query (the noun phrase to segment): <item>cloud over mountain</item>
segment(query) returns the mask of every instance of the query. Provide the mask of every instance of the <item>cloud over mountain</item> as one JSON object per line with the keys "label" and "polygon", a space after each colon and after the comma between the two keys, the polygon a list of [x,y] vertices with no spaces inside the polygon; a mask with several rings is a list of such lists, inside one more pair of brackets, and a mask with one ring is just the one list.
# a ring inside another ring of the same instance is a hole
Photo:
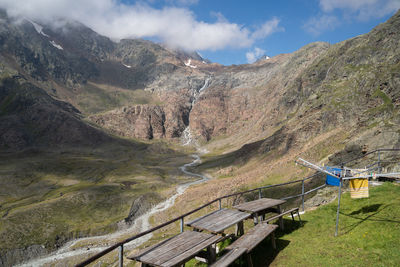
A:
{"label": "cloud over mountain", "polygon": [[[163,42],[171,46],[189,50],[220,50],[228,47],[233,48],[249,47],[256,41],[264,38],[276,31],[281,30],[278,19],[274,18],[263,23],[253,31],[246,27],[218,17],[216,21],[211,23],[197,20],[195,14],[186,7],[166,6],[158,9],[143,3],[128,5],[118,1],[108,0],[89,0],[85,1],[73,0],[33,0],[27,1],[22,4],[14,0],[0,0],[0,7],[6,9],[10,16],[23,16],[37,21],[52,22],[58,18],[62,18],[79,21],[96,31],[115,40],[126,38],[152,38]],[[197,1],[188,1],[192,3]]]}
{"label": "cloud over mountain", "polygon": [[335,29],[344,21],[350,23],[355,20],[360,21],[367,21],[371,19],[376,19],[397,11],[400,7],[400,0],[319,0],[320,14],[314,17],[312,17],[303,25],[303,29],[316,36],[323,32]]}

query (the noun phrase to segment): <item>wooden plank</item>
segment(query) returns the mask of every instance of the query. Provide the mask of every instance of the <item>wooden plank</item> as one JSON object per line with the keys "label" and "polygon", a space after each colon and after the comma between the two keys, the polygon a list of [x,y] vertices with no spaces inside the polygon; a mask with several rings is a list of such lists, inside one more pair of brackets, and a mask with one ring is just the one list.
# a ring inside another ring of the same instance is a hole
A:
{"label": "wooden plank", "polygon": [[173,266],[181,264],[194,257],[197,253],[205,248],[206,248],[217,242],[221,238],[220,236],[212,235],[211,237],[192,247],[187,247],[187,250],[173,258],[168,261],[164,262],[161,266],[166,267]]}
{"label": "wooden plank", "polygon": [[213,216],[214,215],[219,213],[224,210],[226,210],[226,208],[222,208],[224,209],[217,210],[202,216],[195,219],[191,221],[185,223],[185,225],[191,226],[193,224],[199,221],[204,219],[205,218],[212,218]]}
{"label": "wooden plank", "polygon": [[272,217],[270,217],[264,220],[267,222],[272,221],[272,220],[280,218],[285,215],[293,212],[298,212],[298,209],[300,208],[295,208],[288,210],[281,213]]}
{"label": "wooden plank", "polygon": [[226,248],[227,249],[242,248],[246,248],[248,253],[269,235],[274,231],[275,231],[278,226],[276,225],[269,224],[265,223],[260,223],[249,231],[249,232],[242,236],[233,243]]}
{"label": "wooden plank", "polygon": [[[187,241],[180,244],[180,245],[168,254],[159,257],[153,260],[154,263],[162,266],[166,266],[166,262],[173,260],[181,255],[187,256],[195,256],[189,253],[191,253],[191,249],[198,246],[199,244],[203,244],[203,243],[211,238],[219,240],[219,237],[212,235],[208,236],[210,237],[198,239],[194,242],[191,240],[185,240]],[[204,248],[204,247],[199,249],[193,254],[195,254]]]}
{"label": "wooden plank", "polygon": [[253,201],[247,202],[237,205],[233,206],[233,208],[243,211],[246,211],[254,213],[257,212],[276,206],[280,205],[286,202],[285,200],[275,199],[266,198],[262,198]]}
{"label": "wooden plank", "polygon": [[165,243],[174,238],[176,238],[176,236],[173,236],[159,243],[153,245],[149,247],[143,249],[134,253],[132,253],[128,256],[127,257],[128,259],[135,260],[137,258],[138,258],[148,252],[148,251],[156,249],[156,248],[161,246]]}
{"label": "wooden plank", "polygon": [[167,261],[175,256],[175,254],[179,254],[187,250],[187,247],[192,247],[199,243],[210,238],[214,237],[214,235],[209,234],[190,231],[187,231],[180,234],[147,249],[129,257],[131,259],[154,265],[156,261]]}
{"label": "wooden plank", "polygon": [[223,209],[206,215],[196,219],[190,222],[186,223],[186,225],[202,230],[206,230],[215,233],[220,233],[225,229],[251,216],[247,213],[236,210],[227,209]]}
{"label": "wooden plank", "polygon": [[252,216],[250,215],[252,214],[245,213],[243,214],[237,214],[233,216],[232,216],[226,220],[218,223],[213,226],[213,232],[219,233],[228,228]]}
{"label": "wooden plank", "polygon": [[229,226],[224,227],[227,228],[241,220],[242,220],[248,217],[248,213],[244,213],[236,210],[229,210],[229,212],[224,212],[220,217],[204,222],[201,227],[202,227],[207,230],[218,228],[220,228],[220,227],[228,224]]}
{"label": "wooden plank", "polygon": [[188,231],[183,233],[188,233],[190,234],[180,235],[185,238],[181,238],[174,241],[166,244],[160,249],[156,251],[149,255],[144,256],[139,259],[140,261],[148,263],[162,266],[164,262],[168,261],[173,258],[180,254],[184,253],[187,249],[196,245],[214,236],[214,235],[204,233]]}
{"label": "wooden plank", "polygon": [[136,259],[142,261],[146,259],[151,259],[151,257],[159,255],[160,253],[164,253],[172,249],[182,242],[190,232],[185,232],[183,233],[175,236],[154,246],[151,250],[146,250],[146,251],[142,253],[138,253],[138,257],[135,257]]}
{"label": "wooden plank", "polygon": [[233,262],[245,253],[246,253],[247,249],[243,248],[235,248],[230,250],[224,255],[216,262],[209,267],[226,267],[233,263]]}
{"label": "wooden plank", "polygon": [[179,239],[183,237],[182,236],[181,234],[178,234],[161,242],[144,249],[132,254],[128,256],[129,258],[135,260],[147,254],[153,253],[151,252],[153,251],[157,251],[158,249],[162,249],[163,245],[167,243],[172,245],[176,242],[179,242]]}

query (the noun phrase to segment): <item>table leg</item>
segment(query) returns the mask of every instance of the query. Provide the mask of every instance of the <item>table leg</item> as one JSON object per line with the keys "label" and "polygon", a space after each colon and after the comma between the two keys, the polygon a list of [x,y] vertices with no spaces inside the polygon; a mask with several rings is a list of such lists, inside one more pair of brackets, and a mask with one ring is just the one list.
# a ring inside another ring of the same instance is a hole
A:
{"label": "table leg", "polygon": [[255,214],[254,212],[253,222],[254,220],[254,225],[257,225],[259,222],[259,217],[257,211]]}
{"label": "table leg", "polygon": [[244,225],[242,220],[240,223],[239,221],[236,225],[236,236],[240,236],[244,234]]}
{"label": "table leg", "polygon": [[215,246],[212,245],[208,247],[207,246],[208,262],[209,265],[215,262],[216,258],[216,250]]}
{"label": "table leg", "polygon": [[247,255],[247,264],[249,267],[253,267],[253,265],[251,255],[250,253],[245,254]]}
{"label": "table leg", "polygon": [[[284,230],[283,217],[282,215],[280,218],[279,216],[279,223],[281,230]],[[282,212],[281,205],[278,205],[278,211],[280,215]]]}
{"label": "table leg", "polygon": [[275,234],[273,231],[271,234],[272,245],[274,249],[276,249],[276,245]]}

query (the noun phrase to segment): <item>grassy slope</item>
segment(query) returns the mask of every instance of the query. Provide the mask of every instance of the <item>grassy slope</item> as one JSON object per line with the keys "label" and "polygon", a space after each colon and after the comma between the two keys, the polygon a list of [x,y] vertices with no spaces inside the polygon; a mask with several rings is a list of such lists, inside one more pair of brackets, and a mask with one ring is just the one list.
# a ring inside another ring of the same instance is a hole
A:
{"label": "grassy slope", "polygon": [[91,114],[108,111],[122,106],[126,106],[140,104],[162,104],[157,98],[149,92],[140,89],[134,90],[125,89],[113,86],[89,82],[84,88],[72,101],[84,114]]}
{"label": "grassy slope", "polygon": [[[256,266],[265,266],[272,260],[271,266],[377,266],[397,266],[400,261],[400,217],[400,187],[386,182],[383,186],[370,188],[370,197],[366,199],[351,199],[349,193],[344,194],[342,200],[340,218],[339,237],[334,237],[337,202],[327,205],[306,213],[302,218],[306,222],[304,227],[297,228],[297,224],[289,226],[284,233],[278,234],[278,252],[273,255],[268,251],[268,257],[259,257],[262,250],[258,250]],[[263,249],[272,250],[268,242]]]}
{"label": "grassy slope", "polygon": [[169,149],[166,145],[160,142],[156,144],[119,147],[103,147],[92,150],[86,149],[74,149],[67,151],[42,151],[28,152],[17,154],[0,154],[0,160],[0,217],[0,250],[24,247],[35,244],[44,244],[50,249],[73,237],[103,233],[115,229],[117,221],[124,219],[128,214],[133,201],[138,197],[144,194],[151,194],[149,201],[160,201],[163,197],[165,189],[180,181],[178,166],[190,160],[186,155]]}
{"label": "grassy slope", "polygon": [[[285,217],[285,231],[277,231],[277,250],[273,251],[269,238],[262,242],[252,253],[253,262],[254,266],[389,266],[397,266],[400,261],[400,217],[400,186],[387,183],[382,186],[370,189],[370,197],[366,199],[351,199],[349,193],[344,194],[342,200],[340,218],[339,237],[334,237],[337,202],[319,208],[302,215],[302,219],[305,223],[302,228],[297,221],[293,222]],[[186,266],[207,266],[192,259]],[[243,259],[238,259],[233,266],[247,266]]]}

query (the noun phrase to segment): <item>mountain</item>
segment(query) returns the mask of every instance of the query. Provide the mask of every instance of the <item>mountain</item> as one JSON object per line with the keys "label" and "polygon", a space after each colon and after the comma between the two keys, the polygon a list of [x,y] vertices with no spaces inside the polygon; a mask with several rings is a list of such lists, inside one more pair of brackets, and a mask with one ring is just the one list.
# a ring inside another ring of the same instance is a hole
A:
{"label": "mountain", "polygon": [[11,149],[21,149],[33,146],[51,146],[56,147],[80,145],[93,146],[103,143],[110,142],[112,138],[105,134],[100,130],[88,125],[81,121],[80,115],[78,110],[68,103],[56,100],[52,98],[43,90],[34,85],[20,79],[14,78],[3,79],[0,85],[0,147]]}
{"label": "mountain", "polygon": [[[26,19],[16,20],[8,17],[5,11],[0,11],[0,115],[1,179],[0,210],[2,214],[0,236],[2,242],[0,260],[13,264],[25,253],[43,249],[35,246],[44,243],[46,252],[53,250],[71,238],[116,230],[116,222],[124,220],[139,196],[146,195],[142,210],[164,197],[166,188],[183,180],[177,167],[189,160],[185,151],[177,145],[184,133],[188,133],[209,151],[196,171],[206,171],[216,178],[203,185],[190,189],[188,194],[199,196],[196,201],[209,200],[225,193],[255,185],[275,183],[297,178],[308,171],[294,167],[293,160],[300,156],[329,164],[335,164],[379,147],[394,148],[400,147],[400,12],[368,33],[333,45],[321,42],[309,44],[290,54],[283,54],[251,64],[224,66],[204,60],[199,55],[173,49],[141,39],[113,41],[76,22],[60,20],[51,25]],[[176,200],[181,210],[189,209],[193,203],[183,196]],[[50,229],[44,233],[20,230],[32,229]],[[95,219],[90,215],[96,210]]]}
{"label": "mountain", "polygon": [[[398,68],[399,12],[386,23],[380,25],[369,33],[334,45],[323,43],[311,44],[291,54],[281,55],[249,65],[225,67],[221,66],[213,70],[196,68],[211,78],[207,88],[197,97],[195,105],[191,106],[194,93],[178,98],[187,103],[185,108],[176,111],[173,117],[179,114],[186,119],[181,121],[175,134],[155,134],[160,137],[176,137],[190,121],[191,132],[201,140],[210,141],[220,136],[224,136],[226,141],[219,140],[222,146],[229,144],[233,149],[250,142],[260,140],[271,135],[277,130],[283,127],[294,134],[292,141],[302,143],[312,137],[328,131],[346,126],[353,133],[358,136],[372,131],[375,126],[393,129],[397,127],[397,97],[399,85],[397,78]],[[126,121],[126,115],[118,111],[114,111],[94,117],[94,121],[105,127],[129,136],[138,136],[117,126],[107,123],[107,121]],[[155,128],[172,120],[156,119]],[[164,97],[162,103],[178,102],[175,97],[169,99]],[[372,142],[363,144],[371,147],[376,147],[383,144]],[[167,91],[172,94],[172,89],[165,85],[161,92]],[[148,119],[147,128],[151,128],[153,119]],[[185,107],[183,102],[180,107]],[[146,119],[150,116],[145,114]],[[396,145],[397,141],[390,146]]]}
{"label": "mountain", "polygon": [[[3,11],[0,38],[2,62],[30,82],[43,89],[52,97],[70,103],[92,121],[111,132],[122,136],[148,139],[157,138],[178,138],[189,125],[193,134],[203,140],[209,141],[216,137],[223,135],[236,140],[234,147],[269,136],[284,125],[290,128],[304,127],[304,122],[320,127],[315,132],[322,132],[343,123],[361,125],[370,124],[371,115],[365,111],[380,104],[380,98],[396,102],[398,84],[396,78],[398,51],[398,12],[386,23],[379,26],[369,33],[332,46],[325,43],[311,44],[291,54],[281,55],[252,64],[226,67],[205,61],[197,54],[188,54],[182,51],[165,48],[149,41],[139,40],[122,40],[117,43],[96,33],[79,23],[62,21],[51,27],[26,20],[15,23]],[[199,92],[207,82],[207,89]],[[303,126],[294,126],[298,120]],[[397,105],[393,103],[393,107],[395,112]],[[239,129],[252,129],[243,132]],[[378,117],[373,121],[378,124]]]}

